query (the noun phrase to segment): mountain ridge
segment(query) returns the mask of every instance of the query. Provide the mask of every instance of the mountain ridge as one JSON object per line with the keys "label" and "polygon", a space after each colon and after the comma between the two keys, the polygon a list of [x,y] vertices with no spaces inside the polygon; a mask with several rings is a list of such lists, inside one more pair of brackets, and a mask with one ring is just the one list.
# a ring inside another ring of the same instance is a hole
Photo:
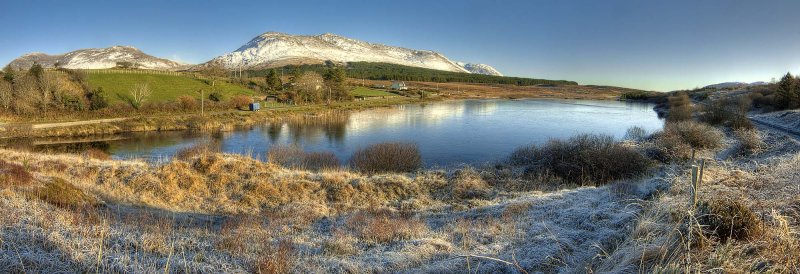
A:
{"label": "mountain ridge", "polygon": [[278,32],[267,32],[253,38],[249,41],[232,52],[221,55],[205,63],[219,63],[230,69],[242,68],[249,69],[273,67],[290,64],[320,63],[328,61],[341,63],[352,62],[366,62],[387,63],[456,72],[473,73],[502,76],[498,71],[489,65],[481,64],[473,64],[453,61],[438,52],[427,50],[419,50],[368,42],[346,37],[331,33],[327,33],[316,35],[294,35]]}
{"label": "mountain ridge", "polygon": [[175,61],[146,54],[135,47],[118,45],[104,48],[94,48],[80,49],[61,54],[56,54],[52,55],[40,52],[33,52],[25,54],[11,61],[8,65],[15,69],[28,69],[35,63],[47,68],[55,67],[57,63],[61,67],[71,69],[104,69],[116,67],[118,62],[128,62],[142,69],[177,70],[187,68],[188,65]]}

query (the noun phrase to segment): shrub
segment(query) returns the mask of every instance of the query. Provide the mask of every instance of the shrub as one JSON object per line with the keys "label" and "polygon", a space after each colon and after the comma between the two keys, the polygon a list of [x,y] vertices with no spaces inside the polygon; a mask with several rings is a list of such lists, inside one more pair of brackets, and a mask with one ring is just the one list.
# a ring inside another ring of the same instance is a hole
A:
{"label": "shrub", "polygon": [[215,92],[210,93],[208,97],[209,100],[216,102],[220,102],[224,100],[224,98],[223,94],[217,91],[213,91]]}
{"label": "shrub", "polygon": [[667,116],[667,121],[683,121],[692,119],[693,109],[689,96],[684,92],[680,92],[668,98],[668,102],[669,110]]}
{"label": "shrub", "polygon": [[701,121],[714,125],[721,125],[730,127],[735,129],[744,128],[753,128],[752,124],[746,115],[752,105],[752,100],[748,97],[742,97],[738,99],[722,99],[711,102],[710,104],[704,107],[704,111],[699,117]]}
{"label": "shrub", "polygon": [[697,149],[714,149],[720,147],[723,136],[722,132],[715,128],[706,124],[692,121],[682,121],[678,122],[667,122],[663,131],[667,134],[676,134],[684,142]]}
{"label": "shrub", "polygon": [[197,108],[198,104],[197,99],[191,96],[183,95],[185,96],[178,96],[177,101],[180,106],[183,110],[193,110]]}
{"label": "shrub", "polygon": [[673,132],[660,131],[650,136],[650,145],[645,149],[645,153],[649,158],[666,163],[676,161],[682,161],[690,159],[691,155],[691,146],[682,140],[680,136]]}
{"label": "shrub", "polygon": [[750,154],[759,152],[765,145],[765,144],[761,136],[757,130],[749,129],[741,129],[735,131],[735,135],[739,143],[739,154]]}
{"label": "shrub", "polygon": [[624,100],[646,100],[650,98],[649,93],[650,92],[642,91],[629,91],[624,93],[623,93],[620,98]]}
{"label": "shrub", "polygon": [[92,110],[97,110],[105,108],[108,106],[108,102],[103,89],[102,87],[98,87],[97,89],[87,94],[87,96],[89,100],[89,108]]}
{"label": "shrub", "polygon": [[696,214],[697,221],[703,228],[703,233],[709,236],[715,237],[724,243],[731,239],[742,240],[746,240],[760,232],[762,227],[761,220],[745,205],[737,200],[727,199],[715,199],[708,201],[700,201]]}
{"label": "shrub", "polygon": [[647,131],[643,128],[638,126],[634,126],[629,128],[628,128],[625,135],[625,139],[635,141],[641,141],[647,138]]}
{"label": "shrub", "polygon": [[404,143],[397,142],[393,143],[380,143],[356,150],[353,154],[350,161],[351,165],[357,170],[370,173],[381,172],[409,172],[420,168],[422,164],[422,160],[417,145],[412,143]]}
{"label": "shrub", "polygon": [[30,183],[33,179],[33,175],[27,171],[27,169],[21,165],[13,163],[0,160],[0,186],[5,187],[19,185],[26,185]]}
{"label": "shrub", "polygon": [[253,103],[253,99],[249,96],[245,95],[237,95],[233,97],[232,97],[230,101],[230,104],[235,108],[242,110],[246,110],[249,106],[250,103]]}
{"label": "shrub", "polygon": [[559,177],[571,181],[600,184],[615,180],[628,178],[642,174],[647,170],[649,163],[647,159],[632,148],[621,144],[614,141],[613,137],[604,135],[581,134],[564,141],[560,140],[551,140],[541,147],[537,148],[533,146],[519,149],[513,154],[512,162],[528,166],[527,172],[541,174],[550,172]]}
{"label": "shrub", "polygon": [[267,156],[268,161],[285,167],[302,169],[317,170],[335,168],[340,166],[339,161],[335,154],[328,152],[306,152],[298,146],[291,145],[293,146],[275,146],[271,147]]}

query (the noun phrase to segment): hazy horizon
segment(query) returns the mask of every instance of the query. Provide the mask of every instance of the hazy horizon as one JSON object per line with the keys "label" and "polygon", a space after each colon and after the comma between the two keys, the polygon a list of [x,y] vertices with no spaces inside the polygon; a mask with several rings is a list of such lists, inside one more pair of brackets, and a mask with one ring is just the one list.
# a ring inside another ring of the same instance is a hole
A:
{"label": "hazy horizon", "polygon": [[800,9],[800,2],[790,1],[747,2],[743,1],[676,1],[659,3],[628,1],[557,1],[493,3],[476,1],[427,3],[415,2],[402,4],[363,2],[322,2],[294,5],[289,3],[201,2],[178,1],[163,3],[158,1],[104,2],[11,1],[5,3],[0,15],[8,22],[18,22],[19,27],[5,29],[7,39],[0,40],[0,64],[5,65],[21,55],[32,52],[59,54],[83,48],[99,48],[117,45],[130,45],[154,56],[189,63],[201,63],[236,49],[254,37],[268,31],[307,35],[314,35],[328,32],[364,41],[416,49],[437,51],[455,61],[489,64],[508,76],[572,80],[584,84],[611,85],[659,91],[686,89],[723,82],[740,81],[744,82],[769,81],[787,72],[800,73],[800,54],[795,47],[800,41],[800,29],[794,12]]}

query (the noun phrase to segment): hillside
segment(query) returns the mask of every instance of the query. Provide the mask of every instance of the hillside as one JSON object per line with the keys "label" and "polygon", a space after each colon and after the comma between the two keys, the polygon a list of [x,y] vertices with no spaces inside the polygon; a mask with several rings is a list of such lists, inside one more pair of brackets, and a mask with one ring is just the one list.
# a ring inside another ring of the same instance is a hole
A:
{"label": "hillside", "polygon": [[230,69],[242,68],[247,69],[257,69],[289,65],[320,64],[329,61],[340,63],[351,62],[377,62],[455,72],[501,75],[496,69],[484,64],[471,64],[452,61],[440,53],[427,50],[417,50],[366,42],[329,33],[318,35],[295,35],[273,32],[268,32],[254,38],[236,50],[212,59],[209,63],[220,63]]}
{"label": "hillside", "polygon": [[12,61],[9,66],[18,70],[26,70],[36,63],[41,65],[46,68],[54,68],[57,63],[59,67],[70,69],[100,69],[113,68],[117,66],[119,62],[129,62],[131,66],[143,69],[168,70],[175,70],[185,68],[186,65],[171,60],[155,57],[144,53],[136,48],[128,46],[114,46],[106,48],[94,48],[77,50],[63,54],[54,55],[50,55],[43,53],[32,53],[24,55]]}
{"label": "hillside", "polygon": [[[113,103],[120,102],[124,102],[122,98],[128,95],[130,90],[137,84],[144,83],[148,84],[152,91],[151,102],[159,102],[174,101],[176,97],[186,95],[200,98],[199,90],[203,90],[208,94],[212,87],[202,80],[188,76],[180,76],[154,73],[150,74],[131,74],[120,72],[102,73],[88,73],[88,79],[89,85],[93,88],[102,87],[105,91],[109,100]],[[218,90],[222,91],[223,95],[229,97],[238,94],[254,94],[252,90],[233,84],[218,80],[215,84]]]}
{"label": "hillside", "polygon": [[[349,62],[345,64],[348,77],[360,79],[379,80],[397,80],[408,81],[439,82],[443,83],[448,82],[474,83],[495,84],[506,84],[522,86],[541,85],[577,85],[575,81],[541,79],[474,74],[462,72],[455,72],[424,68],[385,63],[359,62]],[[324,65],[320,64],[308,64],[304,65],[289,65],[276,68],[279,71],[283,71],[284,74],[290,74],[299,71],[315,71],[321,73],[325,72],[328,68]],[[251,76],[265,76],[269,69],[259,69],[249,71]]]}

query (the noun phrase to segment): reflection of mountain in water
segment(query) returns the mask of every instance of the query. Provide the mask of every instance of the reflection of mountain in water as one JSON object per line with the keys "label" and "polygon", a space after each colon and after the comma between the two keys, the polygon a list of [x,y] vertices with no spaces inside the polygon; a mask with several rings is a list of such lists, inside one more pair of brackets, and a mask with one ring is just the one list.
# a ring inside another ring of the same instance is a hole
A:
{"label": "reflection of mountain in water", "polygon": [[343,143],[347,130],[347,125],[350,118],[350,114],[345,112],[337,112],[322,115],[308,116],[302,116],[287,118],[282,121],[271,123],[265,127],[267,135],[272,143],[278,142],[283,137],[287,137],[292,143],[309,142],[315,142],[319,140],[324,136],[330,142],[339,143]]}

